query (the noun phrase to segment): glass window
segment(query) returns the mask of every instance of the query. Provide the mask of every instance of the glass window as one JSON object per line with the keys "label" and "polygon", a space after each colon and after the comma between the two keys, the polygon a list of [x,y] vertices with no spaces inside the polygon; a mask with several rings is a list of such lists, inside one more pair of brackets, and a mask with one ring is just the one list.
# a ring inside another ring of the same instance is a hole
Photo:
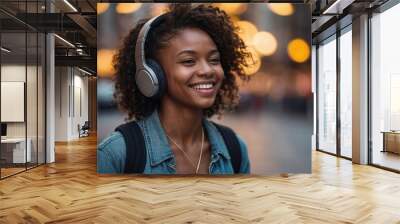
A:
{"label": "glass window", "polygon": [[[5,23],[0,23],[0,38],[1,54],[0,61],[1,71],[0,75],[1,101],[0,109],[1,113],[1,133],[2,137],[0,147],[0,179],[36,166],[45,162],[45,78],[44,72],[45,58],[45,36],[43,33],[13,17],[0,12],[0,17],[8,21]],[[39,1],[32,2],[20,1],[1,1],[0,6],[6,6],[15,13],[36,13],[40,12],[39,5]]]}
{"label": "glass window", "polygon": [[30,149],[30,158],[27,164],[28,169],[37,165],[37,110],[37,79],[38,71],[37,64],[38,60],[37,53],[37,45],[38,37],[36,32],[27,32],[27,55],[27,79],[26,83],[27,85],[26,92],[27,90],[26,98],[27,122],[27,139]]}
{"label": "glass window", "polygon": [[318,51],[318,124],[318,149],[328,152],[332,153],[336,153],[336,38],[335,36],[329,39],[332,39],[324,43],[319,46]]}
{"label": "glass window", "polygon": [[398,60],[398,52],[400,52],[400,30],[396,28],[400,19],[400,3],[382,13],[374,15],[371,20],[372,32],[372,46],[371,53],[372,64],[371,85],[371,113],[372,163],[393,169],[400,170],[400,76],[400,64]]}
{"label": "glass window", "polygon": [[341,146],[340,148],[341,152],[341,156],[344,156],[350,158],[352,157],[352,34],[351,29],[346,32],[340,36],[340,118],[341,124],[340,139]]}
{"label": "glass window", "polygon": [[2,32],[1,35],[1,63],[1,104],[0,108],[1,112],[1,122],[5,130],[2,134],[1,145],[1,172],[2,178],[25,170],[26,161],[29,162],[30,154],[29,141],[27,145],[26,138],[25,97],[27,68],[26,65],[26,32]]}

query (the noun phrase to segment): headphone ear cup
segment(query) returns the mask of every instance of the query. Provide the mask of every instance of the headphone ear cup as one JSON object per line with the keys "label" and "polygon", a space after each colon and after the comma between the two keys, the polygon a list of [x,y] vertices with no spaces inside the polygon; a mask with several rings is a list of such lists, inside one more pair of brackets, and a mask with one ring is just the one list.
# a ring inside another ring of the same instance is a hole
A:
{"label": "headphone ear cup", "polygon": [[165,75],[163,70],[161,66],[155,60],[151,59],[147,59],[146,62],[147,66],[148,66],[152,69],[158,80],[159,86],[158,92],[151,98],[157,99],[160,99],[163,95],[165,92],[167,87],[167,83]]}

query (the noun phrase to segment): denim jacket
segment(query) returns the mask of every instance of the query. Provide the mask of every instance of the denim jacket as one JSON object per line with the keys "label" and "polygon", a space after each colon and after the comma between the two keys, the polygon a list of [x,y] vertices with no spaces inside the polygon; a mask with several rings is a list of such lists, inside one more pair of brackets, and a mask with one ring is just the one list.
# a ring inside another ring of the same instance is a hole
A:
{"label": "denim jacket", "polygon": [[[144,137],[147,154],[147,160],[143,174],[176,174],[176,162],[159,119],[158,112],[156,111],[148,117],[142,120],[137,121],[142,131]],[[126,154],[126,146],[122,134],[118,132],[114,132],[98,145],[97,154],[97,171],[101,174],[106,174],[124,173]],[[231,164],[229,152],[224,142],[223,138],[215,126],[207,119],[203,119],[203,126],[207,134],[211,147],[211,158],[209,168],[209,174],[235,174]],[[240,173],[250,173],[250,165],[246,145],[242,139],[238,136],[242,155]]]}

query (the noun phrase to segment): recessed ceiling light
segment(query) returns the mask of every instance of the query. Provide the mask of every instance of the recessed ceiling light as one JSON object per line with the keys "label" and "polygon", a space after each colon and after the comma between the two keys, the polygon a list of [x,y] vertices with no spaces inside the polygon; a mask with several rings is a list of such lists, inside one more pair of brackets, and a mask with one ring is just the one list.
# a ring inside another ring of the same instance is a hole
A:
{"label": "recessed ceiling light", "polygon": [[70,42],[60,36],[56,34],[53,35],[68,45],[73,48],[75,48],[75,45],[74,45]]}
{"label": "recessed ceiling light", "polygon": [[4,47],[1,47],[1,51],[3,51],[7,53],[10,53],[12,51]]}
{"label": "recessed ceiling light", "polygon": [[78,67],[78,71],[79,70],[84,73],[90,76],[93,75],[93,74],[85,70]]}
{"label": "recessed ceiling light", "polygon": [[64,1],[73,11],[78,12],[78,10],[69,2],[67,1],[69,0],[64,0]]}

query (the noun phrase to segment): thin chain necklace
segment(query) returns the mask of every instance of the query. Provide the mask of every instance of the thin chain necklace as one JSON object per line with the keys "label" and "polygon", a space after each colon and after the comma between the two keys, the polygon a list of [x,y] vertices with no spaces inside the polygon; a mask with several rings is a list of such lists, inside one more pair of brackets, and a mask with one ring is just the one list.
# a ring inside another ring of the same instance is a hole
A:
{"label": "thin chain necklace", "polygon": [[198,162],[196,167],[194,163],[187,154],[182,148],[183,147],[179,146],[167,133],[166,135],[177,147],[183,154],[186,158],[196,170],[196,174],[198,173],[201,162],[203,149],[204,141],[204,131],[202,127],[202,138],[200,154]]}

